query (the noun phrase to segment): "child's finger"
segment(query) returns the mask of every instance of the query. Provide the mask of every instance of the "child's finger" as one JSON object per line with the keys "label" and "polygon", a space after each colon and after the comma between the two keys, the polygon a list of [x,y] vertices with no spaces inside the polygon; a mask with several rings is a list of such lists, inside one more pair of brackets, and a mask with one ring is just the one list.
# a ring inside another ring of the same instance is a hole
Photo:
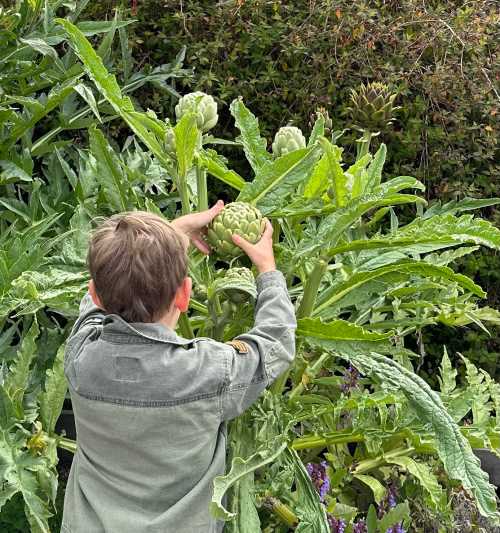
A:
{"label": "child's finger", "polygon": [[232,237],[233,242],[239,247],[246,253],[248,254],[248,252],[252,249],[253,245],[238,234],[233,234]]}
{"label": "child's finger", "polygon": [[268,220],[270,219],[265,218],[265,222],[266,224],[265,229],[262,235],[262,238],[266,237],[267,238],[268,238],[272,237],[273,233],[273,228],[272,223]]}
{"label": "child's finger", "polygon": [[197,236],[192,236],[192,241],[198,250],[205,254],[209,254],[211,250],[210,249],[206,242],[201,238]]}

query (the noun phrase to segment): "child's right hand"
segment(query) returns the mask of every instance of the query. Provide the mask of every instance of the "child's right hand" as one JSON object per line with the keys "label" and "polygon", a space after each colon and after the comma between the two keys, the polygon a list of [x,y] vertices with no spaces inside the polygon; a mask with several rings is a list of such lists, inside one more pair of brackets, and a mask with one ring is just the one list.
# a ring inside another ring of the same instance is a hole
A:
{"label": "child's right hand", "polygon": [[276,267],[273,250],[273,242],[272,238],[273,232],[273,228],[269,220],[266,218],[266,226],[260,240],[256,244],[252,244],[237,234],[233,234],[232,237],[233,242],[245,252],[257,269],[260,274],[262,273],[276,270]]}

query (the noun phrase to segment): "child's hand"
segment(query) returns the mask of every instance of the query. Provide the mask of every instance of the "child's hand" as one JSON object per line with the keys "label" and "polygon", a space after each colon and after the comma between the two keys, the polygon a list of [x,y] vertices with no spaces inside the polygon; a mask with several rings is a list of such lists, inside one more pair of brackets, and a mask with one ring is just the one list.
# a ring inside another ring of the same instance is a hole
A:
{"label": "child's hand", "polygon": [[210,249],[203,237],[206,226],[224,209],[224,202],[220,199],[212,208],[198,213],[192,213],[178,218],[171,223],[175,229],[187,235],[192,243],[203,253],[208,254],[210,253]]}
{"label": "child's hand", "polygon": [[232,241],[246,253],[256,267],[259,273],[277,270],[274,257],[272,236],[273,232],[273,228],[269,220],[266,219],[266,228],[260,240],[256,244],[252,244],[237,234],[232,234]]}

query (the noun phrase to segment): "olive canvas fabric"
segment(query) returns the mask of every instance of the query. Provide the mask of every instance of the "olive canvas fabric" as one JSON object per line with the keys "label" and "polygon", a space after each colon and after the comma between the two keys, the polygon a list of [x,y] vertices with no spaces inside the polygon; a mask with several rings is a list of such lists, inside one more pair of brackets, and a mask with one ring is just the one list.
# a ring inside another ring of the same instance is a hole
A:
{"label": "olive canvas fabric", "polygon": [[225,471],[226,445],[226,422],[240,414],[252,404],[263,390],[291,364],[295,351],[294,335],[296,320],[283,275],[278,271],[262,274],[256,279],[258,293],[254,328],[236,339],[244,343],[225,344],[207,338],[185,339],[158,323],[127,323],[117,315],[107,315],[93,305],[88,293],[82,301],[79,316],[68,342],[65,355],[65,370],[75,416],[78,446],[71,469],[65,496],[62,533],[214,533],[222,531],[224,524],[215,520],[209,514],[213,478]]}

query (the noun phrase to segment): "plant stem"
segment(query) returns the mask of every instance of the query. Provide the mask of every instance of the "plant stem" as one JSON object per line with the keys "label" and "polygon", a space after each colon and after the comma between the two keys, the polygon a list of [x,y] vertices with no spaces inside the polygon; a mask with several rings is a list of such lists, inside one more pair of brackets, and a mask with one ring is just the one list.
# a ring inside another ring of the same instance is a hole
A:
{"label": "plant stem", "polygon": [[177,181],[177,186],[180,196],[181,200],[182,212],[183,215],[188,214],[191,212],[189,197],[189,191],[186,176],[180,176],[179,174]]}
{"label": "plant stem", "polygon": [[292,449],[299,450],[317,448],[323,448],[329,445],[336,444],[342,444],[359,442],[363,442],[365,438],[362,434],[356,433],[335,432],[324,436],[308,436],[295,439],[292,444]]}
{"label": "plant stem", "polygon": [[[317,373],[321,370],[326,360],[330,358],[331,354],[326,352],[320,356],[314,364],[309,367],[307,367],[304,373],[311,377],[315,377]],[[289,395],[289,401],[291,401],[297,396],[301,394],[304,390],[304,385],[301,380],[292,390]]]}
{"label": "plant stem", "polygon": [[328,266],[328,263],[322,259],[319,259],[314,267],[305,284],[303,295],[300,305],[297,312],[297,317],[298,319],[310,316],[314,308],[314,305],[322,278],[326,271]]}
{"label": "plant stem", "polygon": [[278,517],[286,524],[291,528],[295,528],[299,522],[298,518],[293,511],[276,497],[268,496],[264,501],[264,506],[270,511]]}
{"label": "plant stem", "polygon": [[205,169],[197,165],[196,168],[197,185],[198,203],[198,211],[203,211],[208,209],[208,203],[207,180],[207,174]]}
{"label": "plant stem", "polygon": [[65,437],[62,437],[58,443],[58,447],[74,453],[76,452],[77,446],[76,441],[69,439]]}
{"label": "plant stem", "polygon": [[190,322],[188,317],[186,313],[181,313],[180,317],[179,318],[178,326],[181,333],[182,337],[189,339],[195,338],[194,337],[194,333]]}
{"label": "plant stem", "polygon": [[371,141],[373,134],[369,131],[364,129],[363,134],[361,140],[358,141],[357,148],[357,160],[361,159],[363,157],[368,153]]}
{"label": "plant stem", "polygon": [[361,474],[367,472],[385,464],[390,461],[391,458],[396,458],[402,456],[411,456],[416,450],[412,447],[408,447],[404,448],[398,448],[374,458],[364,460],[359,462],[356,468],[354,469],[353,474]]}

